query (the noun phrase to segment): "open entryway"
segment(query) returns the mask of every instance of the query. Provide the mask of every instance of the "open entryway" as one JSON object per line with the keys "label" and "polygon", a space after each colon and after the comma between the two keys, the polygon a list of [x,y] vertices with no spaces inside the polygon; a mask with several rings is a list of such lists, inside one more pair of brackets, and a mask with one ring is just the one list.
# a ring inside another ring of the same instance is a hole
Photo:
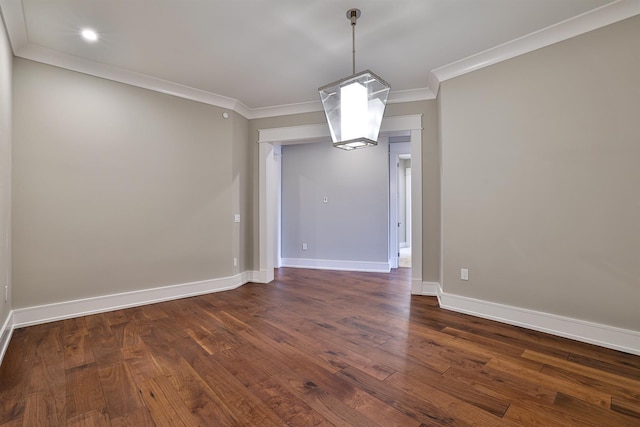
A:
{"label": "open entryway", "polygon": [[[326,124],[311,125],[259,130],[259,168],[259,257],[260,271],[252,280],[265,283],[272,281],[274,277],[274,267],[278,265],[277,258],[279,250],[278,245],[278,224],[280,197],[278,197],[280,164],[277,146],[295,143],[317,142],[321,140],[328,141],[329,131]],[[410,217],[414,219],[409,226],[405,216],[404,234],[409,233],[410,239],[403,242],[412,246],[411,269],[411,287],[413,293],[418,293],[422,288],[422,223],[414,218],[422,218],[421,206],[422,194],[421,146],[422,142],[422,115],[413,115],[384,118],[381,133],[403,136],[411,148],[409,152],[412,156],[409,192],[411,193]]]}
{"label": "open entryway", "polygon": [[411,210],[411,151],[410,134],[396,135],[389,136],[389,229],[389,248],[391,268],[411,268]]}

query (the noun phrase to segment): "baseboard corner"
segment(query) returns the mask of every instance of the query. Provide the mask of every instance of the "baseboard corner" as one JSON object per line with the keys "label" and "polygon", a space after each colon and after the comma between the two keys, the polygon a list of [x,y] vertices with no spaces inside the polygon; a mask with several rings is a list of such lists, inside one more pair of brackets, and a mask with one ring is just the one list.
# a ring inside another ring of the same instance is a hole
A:
{"label": "baseboard corner", "polygon": [[13,332],[14,328],[13,315],[13,311],[10,311],[9,314],[0,331],[0,365],[1,365],[5,354],[10,342]]}

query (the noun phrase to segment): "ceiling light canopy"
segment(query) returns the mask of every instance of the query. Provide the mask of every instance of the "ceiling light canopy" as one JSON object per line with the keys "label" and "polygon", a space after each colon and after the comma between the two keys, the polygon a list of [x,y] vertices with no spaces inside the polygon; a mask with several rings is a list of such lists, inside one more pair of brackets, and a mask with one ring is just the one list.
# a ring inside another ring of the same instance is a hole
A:
{"label": "ceiling light canopy", "polygon": [[322,87],[318,89],[332,137],[334,147],[349,150],[377,145],[377,140],[390,88],[384,80],[368,70],[355,74],[355,30],[356,20],[362,15],[359,9],[350,9],[347,13],[347,18],[351,21],[353,54],[352,67],[352,75]]}
{"label": "ceiling light canopy", "polygon": [[98,34],[93,30],[88,28],[84,28],[81,32],[82,37],[87,41],[92,42],[94,42],[98,40]]}

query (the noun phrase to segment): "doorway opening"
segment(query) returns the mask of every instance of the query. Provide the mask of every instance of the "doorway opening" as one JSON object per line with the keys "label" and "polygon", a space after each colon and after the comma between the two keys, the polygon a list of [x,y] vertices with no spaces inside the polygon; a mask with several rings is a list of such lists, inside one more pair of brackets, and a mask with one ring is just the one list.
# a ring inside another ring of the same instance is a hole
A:
{"label": "doorway opening", "polygon": [[412,217],[411,176],[411,150],[410,135],[408,134],[394,135],[389,137],[389,241],[389,251],[391,268],[411,268],[412,259],[411,240]]}
{"label": "doorway opening", "polygon": [[[259,219],[258,223],[259,237],[258,253],[259,269],[252,277],[254,282],[269,283],[274,279],[274,267],[278,265],[278,245],[277,241],[278,227],[278,177],[279,161],[276,147],[284,144],[316,142],[330,137],[327,124],[311,125],[264,129],[259,130]],[[411,196],[411,213],[412,221],[410,230],[412,251],[411,267],[411,293],[420,293],[422,289],[422,221],[415,220],[422,218],[422,171],[421,167],[422,145],[422,116],[418,115],[396,116],[383,119],[381,131],[391,133],[408,132],[412,155]]]}

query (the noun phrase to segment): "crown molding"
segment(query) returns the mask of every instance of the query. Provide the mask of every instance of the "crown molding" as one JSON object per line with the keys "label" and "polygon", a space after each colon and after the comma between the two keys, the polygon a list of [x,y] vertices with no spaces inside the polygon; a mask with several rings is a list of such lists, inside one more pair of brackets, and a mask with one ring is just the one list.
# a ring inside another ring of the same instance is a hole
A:
{"label": "crown molding", "polygon": [[424,88],[414,89],[409,90],[395,91],[390,92],[388,100],[389,104],[409,102],[418,101],[428,100],[432,100],[436,98],[436,93],[428,87]]}
{"label": "crown molding", "polygon": [[444,66],[431,70],[429,78],[429,86],[437,93],[441,82],[475,71],[539,49],[577,36],[640,14],[640,0],[618,0],[529,34]]}
{"label": "crown molding", "polygon": [[15,52],[16,56],[26,59],[114,81],[146,89],[232,110],[246,117],[251,111],[247,106],[235,99],[200,90],[143,74],[137,73],[120,68],[70,55],[32,44],[27,44]]}
{"label": "crown molding", "polygon": [[[102,78],[232,110],[249,119],[253,119],[322,111],[321,101],[315,101],[258,108],[251,108],[238,100],[143,74],[66,54],[36,45],[29,42],[21,0],[0,0],[0,7],[15,56]],[[522,37],[430,71],[427,76],[427,88],[390,92],[389,104],[436,99],[438,94],[440,83],[445,81],[550,45],[625,19],[640,14],[640,0],[618,0],[611,3]]]}

